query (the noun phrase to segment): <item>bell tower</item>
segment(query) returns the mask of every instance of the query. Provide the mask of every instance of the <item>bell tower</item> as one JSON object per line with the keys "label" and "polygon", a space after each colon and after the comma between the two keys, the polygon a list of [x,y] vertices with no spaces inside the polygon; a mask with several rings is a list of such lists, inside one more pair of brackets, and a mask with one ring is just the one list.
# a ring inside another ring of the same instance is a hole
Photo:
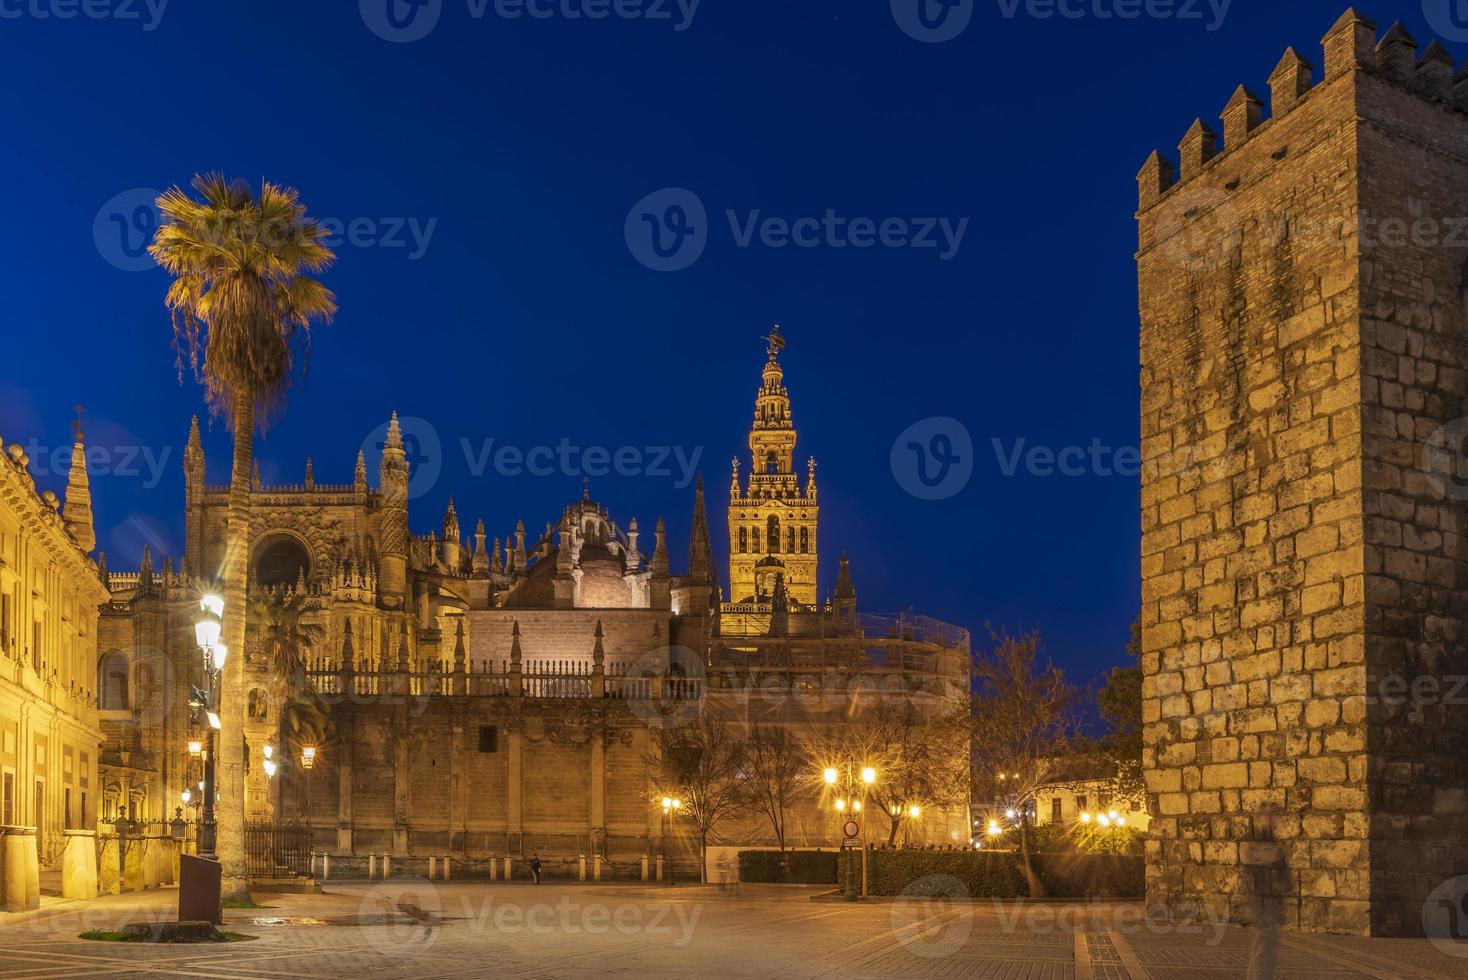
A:
{"label": "bell tower", "polygon": [[752,600],[771,601],[778,578],[792,602],[813,606],[817,600],[817,503],[814,458],[808,462],[808,477],[803,489],[793,464],[797,438],[779,356],[786,343],[777,325],[766,338],[768,356],[756,398],[755,415],[748,441],[752,466],[745,486],[740,486],[738,458],[734,462],[729,511],[731,600],[737,603]]}

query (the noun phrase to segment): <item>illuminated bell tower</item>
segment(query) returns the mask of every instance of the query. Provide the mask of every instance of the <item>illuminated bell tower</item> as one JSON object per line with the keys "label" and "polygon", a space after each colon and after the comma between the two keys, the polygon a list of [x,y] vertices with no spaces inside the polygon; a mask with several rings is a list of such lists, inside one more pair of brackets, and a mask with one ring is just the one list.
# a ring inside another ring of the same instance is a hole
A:
{"label": "illuminated bell tower", "polygon": [[767,338],[768,356],[756,401],[755,416],[749,437],[752,467],[745,487],[740,487],[738,458],[734,462],[729,511],[731,600],[737,603],[757,598],[767,602],[775,594],[776,579],[783,579],[783,588],[793,602],[808,606],[817,603],[817,496],[814,458],[808,461],[808,477],[803,490],[793,467],[797,435],[778,357],[786,342],[777,325]]}

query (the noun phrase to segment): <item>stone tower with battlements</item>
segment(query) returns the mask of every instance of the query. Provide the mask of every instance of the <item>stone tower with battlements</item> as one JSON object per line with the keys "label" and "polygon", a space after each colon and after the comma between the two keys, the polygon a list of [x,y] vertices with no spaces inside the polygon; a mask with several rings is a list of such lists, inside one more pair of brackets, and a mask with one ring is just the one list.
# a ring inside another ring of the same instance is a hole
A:
{"label": "stone tower with battlements", "polygon": [[809,460],[806,485],[802,488],[793,464],[796,440],[789,395],[778,356],[786,343],[777,326],[768,337],[768,359],[764,368],[749,439],[751,470],[745,487],[740,487],[739,460],[735,459],[730,491],[729,527],[730,539],[730,599],[734,602],[771,602],[778,581],[792,602],[809,606],[817,605],[817,525],[818,509],[814,459]]}
{"label": "stone tower with battlements", "polygon": [[1468,409],[1468,83],[1440,43],[1422,50],[1400,25],[1378,40],[1375,26],[1350,9],[1324,38],[1323,76],[1291,48],[1269,79],[1270,107],[1241,85],[1222,111],[1223,141],[1199,119],[1180,144],[1180,168],[1155,153],[1141,171],[1139,273],[1141,322],[1144,758],[1152,821],[1147,853],[1149,899],[1183,913],[1208,911],[1241,920],[1274,906],[1290,928],[1358,934],[1421,935],[1430,894],[1468,869],[1468,708],[1453,679],[1467,674],[1468,564],[1463,485],[1456,481]]}

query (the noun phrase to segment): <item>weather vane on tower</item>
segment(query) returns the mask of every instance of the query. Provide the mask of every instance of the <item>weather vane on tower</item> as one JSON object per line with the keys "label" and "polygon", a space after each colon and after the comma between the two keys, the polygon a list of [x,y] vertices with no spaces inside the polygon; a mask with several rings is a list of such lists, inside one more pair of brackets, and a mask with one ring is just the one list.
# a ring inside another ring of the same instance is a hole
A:
{"label": "weather vane on tower", "polygon": [[776,324],[769,335],[765,338],[768,343],[768,348],[769,354],[772,359],[784,348],[786,342],[781,333],[781,328],[779,324]]}

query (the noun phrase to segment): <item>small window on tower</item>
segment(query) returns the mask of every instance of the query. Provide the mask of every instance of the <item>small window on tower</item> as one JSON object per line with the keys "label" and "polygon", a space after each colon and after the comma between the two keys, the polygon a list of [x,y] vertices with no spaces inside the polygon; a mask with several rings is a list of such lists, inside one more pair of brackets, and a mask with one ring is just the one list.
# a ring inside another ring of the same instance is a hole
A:
{"label": "small window on tower", "polygon": [[479,752],[487,754],[498,752],[498,725],[481,725],[478,730],[479,734]]}
{"label": "small window on tower", "polygon": [[739,530],[739,552],[744,553],[748,551],[748,529],[742,526]]}
{"label": "small window on tower", "polygon": [[802,526],[800,533],[800,549],[801,553],[809,553],[809,529]]}

